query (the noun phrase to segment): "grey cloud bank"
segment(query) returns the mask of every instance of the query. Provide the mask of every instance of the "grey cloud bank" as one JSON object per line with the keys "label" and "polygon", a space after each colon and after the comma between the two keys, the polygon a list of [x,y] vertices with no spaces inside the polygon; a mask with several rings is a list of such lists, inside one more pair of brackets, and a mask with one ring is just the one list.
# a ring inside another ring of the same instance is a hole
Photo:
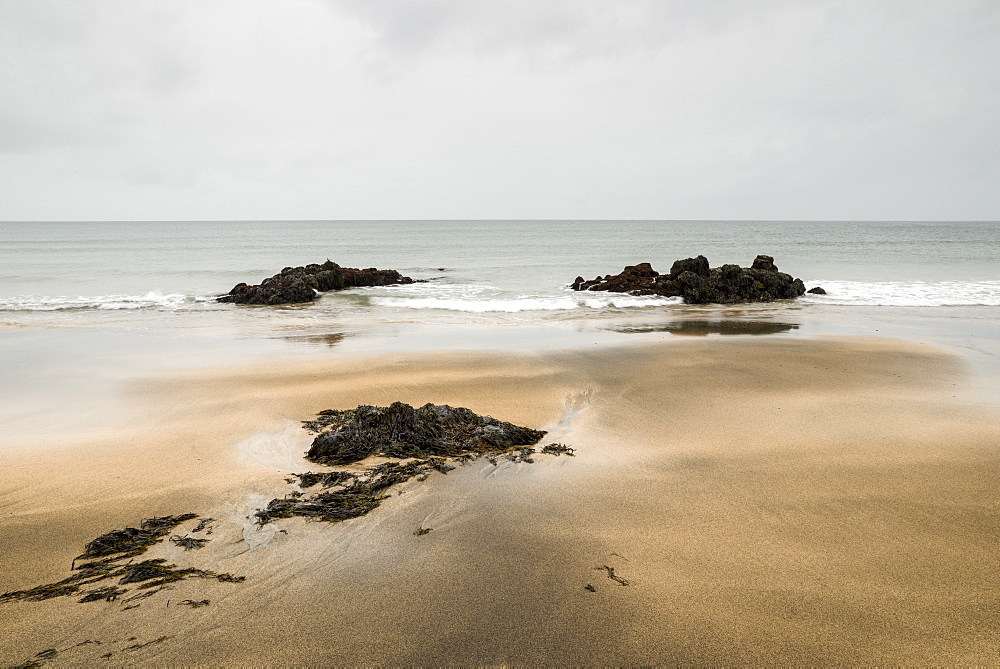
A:
{"label": "grey cloud bank", "polygon": [[119,219],[636,218],[657,219],[1000,219],[1000,6],[993,2],[634,2],[328,0],[171,2],[0,0],[0,220]]}

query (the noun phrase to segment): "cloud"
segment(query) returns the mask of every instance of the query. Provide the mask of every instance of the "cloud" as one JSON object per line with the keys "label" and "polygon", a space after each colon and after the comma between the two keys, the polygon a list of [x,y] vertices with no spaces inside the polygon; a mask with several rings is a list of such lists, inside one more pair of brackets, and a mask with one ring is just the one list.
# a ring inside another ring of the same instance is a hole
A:
{"label": "cloud", "polygon": [[989,184],[999,176],[1000,59],[1000,8],[988,1],[858,3],[835,0],[808,2],[522,0],[287,0],[118,1],[5,0],[0,9],[0,177],[13,195],[0,203],[1,218],[996,218],[1000,197]]}
{"label": "cloud", "polygon": [[140,121],[163,97],[167,96],[192,73],[183,51],[175,49],[174,14],[165,3],[148,3],[144,12],[135,13],[126,2],[111,0],[82,0],[71,3],[48,0],[5,0],[0,28],[0,89],[5,92],[0,115],[0,151],[16,151],[65,145],[93,145],[110,141],[126,127]]}

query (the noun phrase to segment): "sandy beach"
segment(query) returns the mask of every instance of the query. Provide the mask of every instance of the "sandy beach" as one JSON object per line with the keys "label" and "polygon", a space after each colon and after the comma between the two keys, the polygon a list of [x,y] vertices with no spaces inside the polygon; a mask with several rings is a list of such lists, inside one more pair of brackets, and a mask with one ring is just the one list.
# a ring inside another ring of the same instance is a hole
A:
{"label": "sandy beach", "polygon": [[[131,606],[120,601],[81,603],[74,597],[0,603],[2,663],[15,665],[55,648],[54,664],[572,664],[743,663],[988,664],[997,662],[995,558],[1000,425],[996,408],[961,395],[971,373],[959,357],[925,345],[882,339],[762,339],[683,339],[655,345],[525,354],[434,353],[336,359],[163,375],[132,381],[119,423],[54,444],[24,444],[4,454],[5,487],[0,552],[5,556],[0,591],[23,589],[68,577],[71,561],[91,538],[153,516],[191,512],[215,519],[208,545],[188,552],[165,540],[147,553],[178,564],[246,576],[242,584],[190,578]],[[336,524],[283,518],[258,529],[247,517],[272,499],[293,491],[287,473],[323,469],[301,459],[311,440],[298,424],[324,409],[396,402],[452,404],[551,433],[545,439],[573,445],[576,456],[537,456],[534,463],[477,462],[401,484],[371,514]],[[179,602],[206,600],[211,604],[194,609]],[[610,579],[606,566],[629,584]]]}

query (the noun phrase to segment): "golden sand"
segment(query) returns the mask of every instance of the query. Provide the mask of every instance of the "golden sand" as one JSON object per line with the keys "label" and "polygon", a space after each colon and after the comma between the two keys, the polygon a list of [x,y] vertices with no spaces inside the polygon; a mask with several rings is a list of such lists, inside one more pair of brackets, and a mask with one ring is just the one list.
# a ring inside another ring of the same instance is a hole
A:
{"label": "golden sand", "polygon": [[[78,604],[74,598],[0,604],[0,661],[15,665],[50,647],[60,652],[53,663],[92,664],[107,654],[111,664],[760,664],[995,664],[998,659],[997,551],[1000,420],[994,407],[972,405],[954,390],[968,379],[960,359],[929,347],[877,339],[681,340],[653,346],[535,354],[428,354],[311,361],[218,372],[198,371],[132,382],[124,420],[99,434],[68,435],[64,444],[13,448],[1,457],[0,592],[62,579],[88,539],[154,515],[194,511],[217,519],[210,544],[187,553],[167,541],[147,555],[246,576],[246,583],[185,580],[128,610],[119,602]],[[474,462],[453,472],[403,484],[373,513],[337,525],[282,519],[257,531],[246,515],[293,488],[283,480],[290,470],[318,469],[300,459],[310,440],[296,425],[323,409],[398,401],[446,403],[539,429],[578,449],[575,457],[539,456],[534,464]],[[199,609],[177,605],[185,599],[212,601]],[[611,580],[602,566],[612,567],[629,585]]]}

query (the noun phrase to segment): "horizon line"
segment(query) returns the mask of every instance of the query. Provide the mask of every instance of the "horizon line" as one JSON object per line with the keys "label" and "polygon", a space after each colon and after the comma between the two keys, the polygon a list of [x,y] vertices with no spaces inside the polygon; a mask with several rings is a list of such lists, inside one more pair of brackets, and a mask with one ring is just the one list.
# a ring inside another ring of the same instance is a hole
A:
{"label": "horizon line", "polygon": [[653,223],[696,222],[812,223],[1000,223],[1000,219],[837,219],[784,218],[778,219],[763,218],[735,219],[713,218],[680,218],[676,219],[658,218],[462,218],[429,218],[407,219],[390,218],[298,219],[276,219],[265,218],[261,219],[0,219],[0,223],[325,223],[360,223],[405,222],[421,223],[428,222],[570,222],[620,222],[624,223],[639,222]]}

